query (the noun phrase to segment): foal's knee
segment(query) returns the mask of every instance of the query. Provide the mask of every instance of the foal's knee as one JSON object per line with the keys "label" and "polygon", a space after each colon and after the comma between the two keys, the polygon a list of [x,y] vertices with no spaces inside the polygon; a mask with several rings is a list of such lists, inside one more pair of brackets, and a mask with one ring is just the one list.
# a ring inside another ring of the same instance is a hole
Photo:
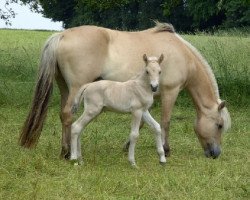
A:
{"label": "foal's knee", "polygon": [[82,127],[79,125],[75,123],[73,123],[71,127],[71,134],[72,136],[79,135],[79,134],[81,131]]}

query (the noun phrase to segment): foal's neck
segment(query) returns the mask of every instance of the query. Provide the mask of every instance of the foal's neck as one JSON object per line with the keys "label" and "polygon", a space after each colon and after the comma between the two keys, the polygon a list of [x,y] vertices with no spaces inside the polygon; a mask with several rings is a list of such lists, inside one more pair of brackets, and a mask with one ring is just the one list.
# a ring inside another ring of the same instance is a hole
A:
{"label": "foal's neck", "polygon": [[150,92],[148,93],[153,94],[153,92],[152,92],[148,77],[145,71],[142,71],[144,72],[139,75],[138,76],[136,79],[136,81],[141,88],[147,92]]}

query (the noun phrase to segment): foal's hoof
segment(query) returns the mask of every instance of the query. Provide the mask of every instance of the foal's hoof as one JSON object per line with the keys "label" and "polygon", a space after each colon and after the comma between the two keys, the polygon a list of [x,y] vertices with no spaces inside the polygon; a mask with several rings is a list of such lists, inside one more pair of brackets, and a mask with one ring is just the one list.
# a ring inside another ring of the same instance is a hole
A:
{"label": "foal's hoof", "polygon": [[135,164],[131,164],[131,167],[134,169],[138,170],[140,168]]}
{"label": "foal's hoof", "polygon": [[70,163],[75,166],[79,166],[83,164],[83,161],[81,160],[74,159],[70,160]]}
{"label": "foal's hoof", "polygon": [[161,166],[166,166],[166,162],[160,162],[162,161],[159,162]]}

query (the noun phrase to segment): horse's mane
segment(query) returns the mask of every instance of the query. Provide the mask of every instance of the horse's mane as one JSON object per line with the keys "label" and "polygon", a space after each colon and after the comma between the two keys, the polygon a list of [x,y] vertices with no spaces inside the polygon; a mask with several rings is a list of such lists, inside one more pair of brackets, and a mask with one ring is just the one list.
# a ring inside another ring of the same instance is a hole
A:
{"label": "horse's mane", "polygon": [[158,21],[154,21],[155,23],[155,27],[153,28],[153,32],[164,32],[164,31],[168,32],[175,33],[175,30],[172,24],[166,23],[162,23]]}
{"label": "horse's mane", "polygon": [[[214,91],[215,96],[216,96],[218,104],[221,103],[217,81],[216,82],[215,76],[210,66],[207,61],[203,58],[200,52],[192,45],[181,37],[180,35],[176,34],[175,35],[193,52],[193,54],[197,56],[197,57],[203,65],[206,71],[209,78],[210,78]],[[227,131],[231,126],[231,120],[230,115],[226,107],[224,107],[221,112],[221,117],[223,118],[224,122],[224,131]]]}

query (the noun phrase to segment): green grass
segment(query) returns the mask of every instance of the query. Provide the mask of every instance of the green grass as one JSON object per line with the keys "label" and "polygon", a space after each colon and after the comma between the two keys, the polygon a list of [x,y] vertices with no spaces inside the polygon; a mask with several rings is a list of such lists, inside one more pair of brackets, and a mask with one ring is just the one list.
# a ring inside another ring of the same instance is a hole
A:
{"label": "green grass", "polygon": [[[59,98],[57,88],[55,91],[51,102],[47,119],[37,148],[32,151],[18,147],[17,143],[19,132],[28,111],[30,101],[32,96],[41,47],[51,32],[31,31],[20,31],[0,30],[0,161],[0,199],[155,199],[249,199],[250,181],[250,167],[249,158],[250,154],[249,91],[249,65],[250,39],[243,35],[233,36],[185,35],[184,37],[198,48],[211,64],[219,83],[222,97],[228,101],[233,124],[231,131],[223,136],[223,152],[219,159],[214,160],[205,158],[193,130],[193,123],[195,116],[195,111],[190,100],[184,92],[178,99],[172,117],[170,136],[170,144],[173,152],[165,167],[159,164],[155,148],[154,138],[146,126],[141,130],[141,134],[136,147],[136,161],[140,169],[136,170],[131,168],[127,160],[127,154],[122,151],[122,147],[128,136],[130,125],[130,116],[111,113],[104,113],[90,124],[82,137],[84,160],[84,165],[79,167],[73,166],[68,162],[59,159],[61,133],[61,128],[59,116]],[[158,122],[160,118],[160,106],[157,102],[151,112]]]}
{"label": "green grass", "polygon": [[[87,128],[85,134],[82,138],[85,165],[77,167],[59,159],[60,143],[60,122],[58,116],[57,108],[51,108],[38,147],[31,151],[20,148],[17,144],[18,134],[27,110],[23,108],[5,107],[0,109],[1,116],[0,120],[1,132],[0,136],[1,146],[1,166],[0,170],[1,176],[0,184],[1,190],[0,199],[122,199],[249,199],[249,142],[250,126],[247,122],[248,113],[242,109],[230,109],[234,123],[231,131],[224,135],[223,152],[220,158],[215,160],[205,158],[192,128],[192,123],[194,119],[194,109],[175,108],[172,121],[170,139],[172,150],[172,155],[168,160],[166,166],[161,166],[158,162],[158,157],[156,153],[154,139],[147,127],[143,127],[136,149],[136,160],[140,168],[136,170],[131,168],[127,160],[127,156],[122,150],[122,146],[128,136],[130,120],[130,116],[110,113],[104,113]],[[159,120],[160,109],[156,106],[152,111],[153,115]]]}

